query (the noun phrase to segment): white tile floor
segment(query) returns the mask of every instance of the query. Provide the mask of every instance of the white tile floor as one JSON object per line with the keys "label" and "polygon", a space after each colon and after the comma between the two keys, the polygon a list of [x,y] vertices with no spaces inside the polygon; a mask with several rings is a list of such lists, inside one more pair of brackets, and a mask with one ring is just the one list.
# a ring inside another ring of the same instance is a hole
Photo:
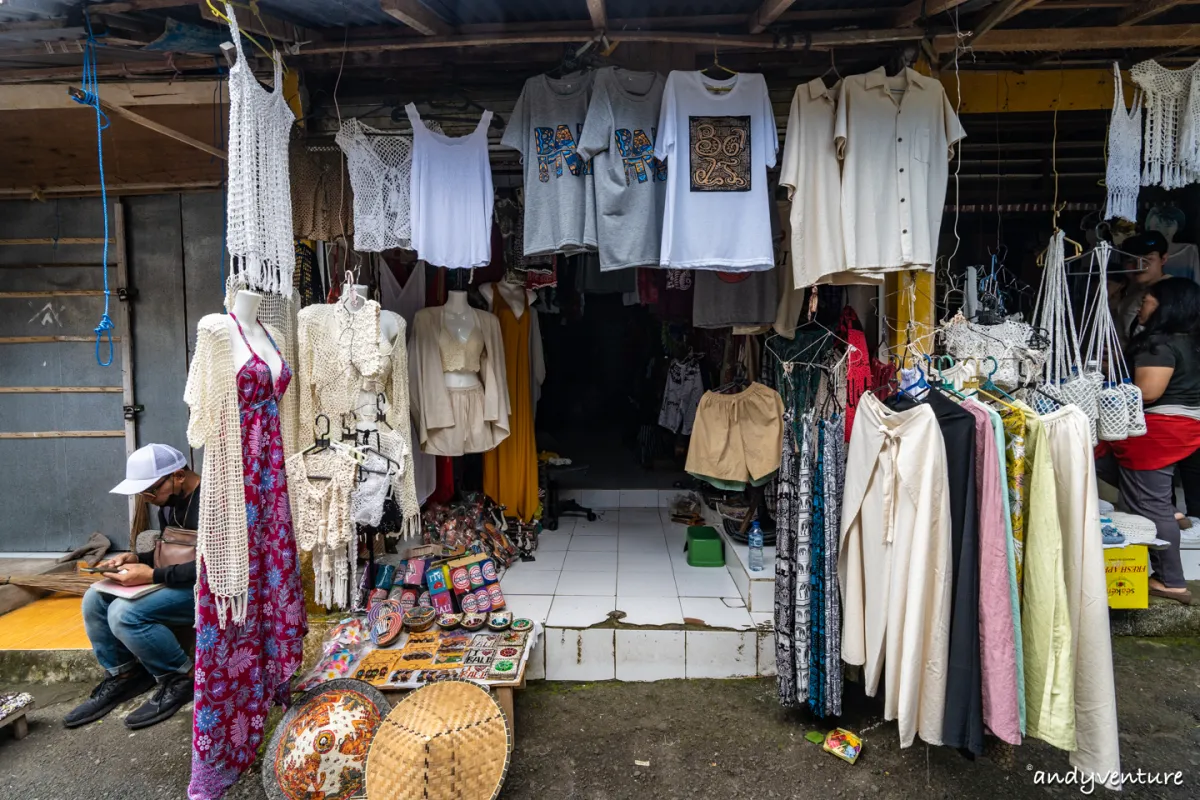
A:
{"label": "white tile floor", "polygon": [[[515,562],[502,578],[501,586],[514,614],[544,620],[549,627],[583,628],[603,622],[613,610],[625,611],[625,625],[679,625],[688,622],[737,631],[748,631],[756,626],[727,569],[688,567],[684,550],[686,527],[671,522],[666,508],[626,508],[598,510],[597,521],[562,517],[558,531],[542,531],[535,562]],[[551,651],[563,644],[555,641],[547,651],[547,676],[554,672]]]}

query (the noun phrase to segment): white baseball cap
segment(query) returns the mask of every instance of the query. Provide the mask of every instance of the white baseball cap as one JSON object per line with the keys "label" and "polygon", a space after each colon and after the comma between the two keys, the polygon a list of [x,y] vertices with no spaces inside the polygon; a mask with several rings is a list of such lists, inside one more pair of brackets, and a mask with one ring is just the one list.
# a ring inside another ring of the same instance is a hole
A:
{"label": "white baseball cap", "polygon": [[110,490],[111,494],[135,495],[149,488],[162,478],[187,466],[187,461],[181,452],[167,445],[153,443],[141,447],[127,458],[126,479]]}

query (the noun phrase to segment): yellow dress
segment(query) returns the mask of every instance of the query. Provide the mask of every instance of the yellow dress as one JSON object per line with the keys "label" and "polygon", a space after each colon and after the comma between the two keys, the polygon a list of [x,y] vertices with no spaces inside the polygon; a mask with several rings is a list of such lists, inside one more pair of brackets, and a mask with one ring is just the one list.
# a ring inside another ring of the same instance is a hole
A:
{"label": "yellow dress", "polygon": [[531,379],[530,335],[532,314],[528,304],[518,319],[497,288],[494,297],[495,314],[499,320],[504,348],[510,406],[510,435],[494,449],[483,454],[483,486],[485,494],[494,501],[507,507],[506,515],[527,522],[533,518],[538,506],[537,450],[535,441]]}

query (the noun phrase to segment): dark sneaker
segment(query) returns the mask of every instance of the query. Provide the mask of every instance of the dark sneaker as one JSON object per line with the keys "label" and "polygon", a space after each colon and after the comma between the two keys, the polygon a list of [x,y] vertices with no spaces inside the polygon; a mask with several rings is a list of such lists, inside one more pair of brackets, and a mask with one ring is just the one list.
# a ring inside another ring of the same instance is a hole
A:
{"label": "dark sneaker", "polygon": [[125,718],[125,726],[132,730],[136,730],[151,726],[167,719],[177,712],[181,707],[193,699],[194,683],[192,676],[187,674],[180,674],[164,678],[150,699]]}
{"label": "dark sneaker", "polygon": [[140,666],[129,672],[118,676],[108,676],[93,690],[88,699],[67,714],[63,721],[66,728],[76,728],[101,719],[119,705],[145,692],[155,685],[155,680]]}

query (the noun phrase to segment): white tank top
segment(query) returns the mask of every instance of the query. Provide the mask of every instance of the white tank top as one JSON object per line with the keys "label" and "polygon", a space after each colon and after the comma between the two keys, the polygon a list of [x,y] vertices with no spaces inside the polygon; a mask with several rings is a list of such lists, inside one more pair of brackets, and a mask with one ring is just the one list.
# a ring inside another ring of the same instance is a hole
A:
{"label": "white tank top", "polygon": [[487,135],[493,112],[485,111],[476,129],[465,137],[451,137],[430,131],[422,123],[415,106],[409,103],[406,110],[414,131],[411,178],[411,245],[421,259],[436,266],[452,268],[473,268],[490,264],[493,190]]}

